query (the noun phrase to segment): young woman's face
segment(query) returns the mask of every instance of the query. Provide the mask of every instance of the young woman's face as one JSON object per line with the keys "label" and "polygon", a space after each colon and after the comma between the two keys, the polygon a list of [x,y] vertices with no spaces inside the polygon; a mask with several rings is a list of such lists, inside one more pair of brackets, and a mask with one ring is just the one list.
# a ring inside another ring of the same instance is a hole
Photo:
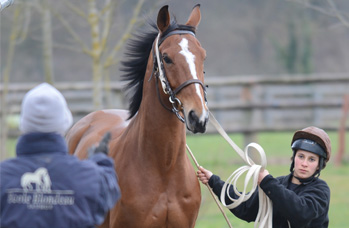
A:
{"label": "young woman's face", "polygon": [[319,155],[306,151],[302,150],[298,150],[295,156],[294,175],[299,178],[304,179],[311,177],[316,171],[318,169],[319,163]]}

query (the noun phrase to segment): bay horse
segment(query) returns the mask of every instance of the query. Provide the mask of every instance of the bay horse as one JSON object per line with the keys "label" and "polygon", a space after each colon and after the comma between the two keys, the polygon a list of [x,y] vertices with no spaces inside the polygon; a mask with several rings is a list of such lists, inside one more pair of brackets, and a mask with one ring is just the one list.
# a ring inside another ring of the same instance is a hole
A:
{"label": "bay horse", "polygon": [[205,132],[208,119],[208,111],[204,81],[204,62],[206,53],[194,34],[201,19],[200,5],[195,5],[186,23],[181,25],[171,18],[166,5],[159,10],[156,23],[151,26],[153,31],[144,32],[132,39],[129,44],[126,55],[130,58],[123,62],[123,79],[128,81],[127,88],[130,101],[129,111],[117,109],[102,110],[91,113],[79,120],[70,130],[67,135],[67,140],[70,153],[76,155],[82,159],[87,157],[88,148],[97,143],[107,131],[111,132],[111,140],[109,146],[109,154],[114,160],[122,197],[109,213],[101,227],[139,228],[174,227],[183,228],[194,227],[197,218],[201,200],[200,186],[194,169],[185,151],[186,147],[186,128],[193,133]]}

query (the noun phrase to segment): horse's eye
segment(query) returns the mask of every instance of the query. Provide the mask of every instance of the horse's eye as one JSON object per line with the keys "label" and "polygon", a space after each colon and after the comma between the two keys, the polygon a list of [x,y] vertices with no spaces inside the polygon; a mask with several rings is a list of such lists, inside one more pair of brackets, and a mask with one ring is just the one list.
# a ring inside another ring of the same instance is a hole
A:
{"label": "horse's eye", "polygon": [[169,64],[173,63],[171,59],[166,55],[163,55],[163,59],[165,62],[165,63]]}

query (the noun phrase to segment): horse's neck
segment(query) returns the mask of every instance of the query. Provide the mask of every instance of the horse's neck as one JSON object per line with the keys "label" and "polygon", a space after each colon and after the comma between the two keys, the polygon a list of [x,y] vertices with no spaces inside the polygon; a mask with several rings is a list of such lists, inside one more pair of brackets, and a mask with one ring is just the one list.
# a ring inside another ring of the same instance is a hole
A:
{"label": "horse's neck", "polygon": [[160,102],[157,95],[155,85],[156,81],[154,77],[150,83],[146,80],[143,82],[148,84],[144,90],[142,103],[138,113],[133,122],[131,127],[135,132],[137,138],[138,150],[138,156],[142,157],[143,160],[156,163],[158,165],[168,168],[175,166],[179,162],[184,159],[185,153],[186,135],[185,126],[176,116],[176,115],[163,107]]}

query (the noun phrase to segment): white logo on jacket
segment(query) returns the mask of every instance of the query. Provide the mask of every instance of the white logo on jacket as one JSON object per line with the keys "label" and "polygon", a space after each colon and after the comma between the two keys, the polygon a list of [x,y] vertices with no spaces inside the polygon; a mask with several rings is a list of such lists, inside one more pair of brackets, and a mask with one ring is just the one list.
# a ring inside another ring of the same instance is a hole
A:
{"label": "white logo on jacket", "polygon": [[70,206],[74,205],[75,199],[73,190],[59,190],[51,189],[52,185],[48,170],[43,167],[41,167],[33,172],[27,172],[23,174],[20,180],[20,184],[22,188],[13,188],[7,190],[7,203],[17,205],[26,205],[28,209],[51,210],[56,206]]}
{"label": "white logo on jacket", "polygon": [[42,168],[39,168],[33,173],[30,172],[24,173],[22,177],[21,178],[21,185],[24,191],[29,190],[34,190],[33,185],[35,185],[37,191],[50,192],[51,192],[51,181],[48,172],[46,168],[40,167]]}

